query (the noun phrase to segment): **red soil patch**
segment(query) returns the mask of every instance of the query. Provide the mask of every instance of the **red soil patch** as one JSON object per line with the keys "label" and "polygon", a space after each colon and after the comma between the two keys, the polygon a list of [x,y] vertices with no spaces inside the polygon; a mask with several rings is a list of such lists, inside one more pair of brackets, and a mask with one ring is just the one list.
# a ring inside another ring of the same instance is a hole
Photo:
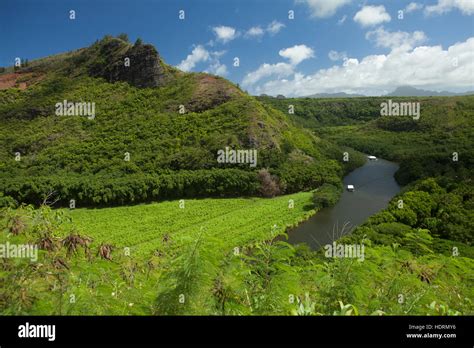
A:
{"label": "red soil patch", "polygon": [[196,92],[198,94],[212,93],[218,91],[223,93],[228,96],[232,95],[236,92],[234,87],[230,85],[227,81],[209,75],[205,75],[200,77],[198,81],[198,88]]}
{"label": "red soil patch", "polygon": [[238,94],[238,90],[226,81],[216,77],[208,75],[200,75],[197,80],[197,87],[193,94],[193,96],[188,106],[191,111],[201,111],[209,109],[219,105],[229,100]]}
{"label": "red soil patch", "polygon": [[7,89],[15,86],[17,80],[21,74],[17,73],[8,73],[10,74],[6,74],[0,75],[0,90],[3,89]]}
{"label": "red soil patch", "polygon": [[[29,86],[38,81],[42,79],[43,76],[31,73],[26,73],[17,72],[13,73],[4,74],[0,75],[0,90],[15,87],[24,90]],[[21,77],[21,81],[17,81],[20,79]]]}

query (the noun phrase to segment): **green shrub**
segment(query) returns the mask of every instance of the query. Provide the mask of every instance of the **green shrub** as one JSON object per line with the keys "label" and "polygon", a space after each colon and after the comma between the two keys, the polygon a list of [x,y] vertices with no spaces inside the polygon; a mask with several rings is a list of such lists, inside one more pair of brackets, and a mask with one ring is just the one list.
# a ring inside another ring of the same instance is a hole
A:
{"label": "green shrub", "polygon": [[332,206],[336,204],[342,192],[341,188],[334,185],[328,184],[324,184],[314,192],[313,197],[313,201],[317,209],[318,208],[323,208]]}

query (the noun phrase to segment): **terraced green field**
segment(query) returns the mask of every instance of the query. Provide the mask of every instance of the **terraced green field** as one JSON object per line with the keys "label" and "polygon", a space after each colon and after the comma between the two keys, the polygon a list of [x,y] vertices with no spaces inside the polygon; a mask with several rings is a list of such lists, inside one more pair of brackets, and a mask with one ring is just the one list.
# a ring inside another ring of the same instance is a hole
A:
{"label": "terraced green field", "polygon": [[[73,221],[81,233],[93,238],[94,243],[108,242],[118,248],[130,247],[130,252],[136,256],[146,256],[161,246],[164,238],[173,241],[179,241],[186,237],[191,237],[203,230],[208,237],[219,239],[222,243],[224,252],[251,242],[270,238],[272,231],[285,230],[288,226],[292,226],[305,219],[315,213],[311,200],[312,192],[302,192],[295,194],[269,199],[255,198],[221,199],[197,199],[184,201],[184,208],[180,208],[180,201],[171,201],[142,205],[97,209],[78,209],[71,211]],[[290,200],[293,200],[294,208],[289,208]],[[179,246],[179,242],[173,246]]]}

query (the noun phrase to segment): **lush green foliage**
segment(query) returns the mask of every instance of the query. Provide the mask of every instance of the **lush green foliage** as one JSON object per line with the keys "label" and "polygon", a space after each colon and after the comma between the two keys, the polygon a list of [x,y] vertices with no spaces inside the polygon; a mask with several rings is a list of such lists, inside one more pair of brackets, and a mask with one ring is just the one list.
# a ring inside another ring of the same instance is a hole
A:
{"label": "lush green foliage", "polygon": [[[413,303],[405,306],[406,310],[392,312],[401,314],[418,313],[419,300],[438,314],[472,313],[472,290],[466,291],[472,284],[474,277],[472,262],[474,255],[473,241],[474,215],[472,179],[474,172],[473,162],[474,96],[443,98],[389,98],[400,102],[421,102],[421,113],[419,121],[406,117],[380,117],[380,104],[388,98],[363,98],[338,100],[258,98],[282,111],[286,111],[289,103],[295,105],[294,121],[312,129],[319,136],[343,146],[350,146],[360,151],[399,162],[401,166],[395,177],[401,184],[408,184],[400,194],[391,201],[387,209],[373,216],[350,236],[343,239],[340,243],[352,243],[366,240],[370,243],[369,254],[376,250],[385,250],[385,255],[378,255],[379,265],[390,274],[393,263],[400,265],[394,267],[393,279],[380,277],[391,285],[386,291],[380,289],[377,283],[367,281],[375,290],[366,289],[358,281],[365,276],[360,274],[356,275],[357,289],[351,287],[349,277],[339,297],[342,309],[361,312],[361,305],[355,294],[370,293],[371,299],[412,281],[405,277],[410,273],[422,282],[412,282],[413,290],[395,290],[405,295],[412,292]],[[379,274],[366,260],[363,264],[363,269],[368,271],[371,277],[378,278]],[[433,297],[434,286],[447,292]],[[464,296],[459,296],[458,284],[463,289]],[[366,299],[362,308],[372,301]],[[356,304],[353,308],[343,303]],[[327,298],[333,294],[326,293]]]}
{"label": "lush green foliage", "polygon": [[[109,83],[100,78],[91,77],[88,71],[108,57],[112,62],[116,55],[131,45],[121,40],[107,37],[90,47],[72,53],[33,62],[23,76],[38,76],[25,91],[14,88],[0,90],[0,191],[22,202],[40,204],[44,196],[53,192],[59,204],[64,205],[74,198],[79,206],[102,204],[106,205],[148,201],[154,199],[207,196],[255,195],[259,193],[257,171],[265,167],[280,178],[282,194],[315,188],[326,182],[335,183],[350,166],[342,163],[342,149],[294,125],[288,116],[243,93],[237,87],[221,78],[203,74],[188,74],[180,72],[162,63],[161,67],[174,77],[159,88],[136,88],[125,82]],[[218,163],[217,152],[227,147],[237,149],[254,149],[258,151],[257,165]],[[57,116],[55,105],[64,101],[72,102],[95,102],[95,117],[91,120],[86,116]],[[109,52],[109,42],[114,42],[114,50]],[[180,114],[180,105],[184,106],[186,113]]]}
{"label": "lush green foliage", "polygon": [[397,180],[403,184],[422,178],[434,177],[457,178],[457,180],[469,180],[473,175],[474,159],[472,131],[474,127],[474,95],[473,96],[455,97],[420,98],[412,101],[419,101],[421,106],[420,119],[416,121],[406,117],[375,117],[372,121],[352,126],[336,127],[329,127],[321,129],[319,134],[331,140],[380,157],[400,162],[400,169],[396,176]]}
{"label": "lush green foliage", "polygon": [[448,190],[439,186],[434,179],[426,179],[409,186],[405,191],[393,199],[387,209],[373,216],[363,225],[358,228],[353,234],[355,238],[365,236],[378,244],[388,245],[403,244],[412,252],[416,254],[423,254],[437,252],[452,256],[454,247],[463,255],[474,258],[474,248],[472,244],[474,240],[474,236],[472,232],[474,228],[474,192],[472,186],[467,186],[463,182],[451,185]]}
{"label": "lush green foliage", "polygon": [[[132,247],[129,257],[119,241],[140,240],[143,229],[129,231],[130,226],[112,225],[91,241],[71,223],[64,211],[43,207],[37,210],[28,207],[3,211],[1,243],[38,243],[42,246],[37,263],[19,258],[2,258],[1,269],[0,304],[1,314],[72,314],[101,315],[140,314],[297,315],[335,315],[386,314],[443,315],[472,314],[473,279],[472,275],[473,259],[462,256],[448,256],[427,252],[422,255],[411,253],[412,240],[407,238],[390,246],[376,244],[366,238],[356,240],[366,245],[364,262],[345,258],[326,258],[322,252],[313,253],[302,247],[295,248],[278,238],[278,229],[268,229],[272,221],[281,221],[281,210],[270,209],[263,215],[260,210],[269,206],[280,206],[284,201],[281,197],[270,200],[259,200],[264,204],[235,201],[257,217],[266,216],[268,220],[261,228],[261,238],[265,240],[255,241],[253,234],[242,235],[239,228],[225,235],[214,230],[205,227],[201,229],[196,221],[190,231],[166,234],[159,231],[155,234],[156,242],[153,248]],[[151,223],[146,212],[156,210],[176,212],[178,201],[126,208],[143,210],[141,221]],[[99,231],[97,216],[91,218],[85,210],[73,211],[73,221],[83,219],[91,231]],[[98,210],[96,214],[107,214],[109,222],[127,219],[120,207]],[[208,213],[213,214],[221,200],[205,200]],[[108,258],[100,249],[109,241],[117,242]],[[168,223],[179,224],[179,220],[163,216],[164,222],[158,227],[166,229]],[[308,193],[302,199],[295,207],[312,198]],[[306,211],[296,208],[302,218]],[[243,214],[240,221],[247,223]],[[228,200],[227,209],[233,200]]]}
{"label": "lush green foliage", "polygon": [[211,170],[179,171],[171,171],[159,174],[129,174],[124,177],[111,177],[107,175],[91,175],[81,176],[77,175],[63,176],[45,176],[29,178],[19,181],[16,177],[8,179],[3,182],[3,189],[6,195],[16,197],[19,201],[41,203],[48,197],[48,193],[54,193],[49,202],[57,201],[61,205],[68,206],[71,199],[75,200],[76,207],[87,206],[105,206],[121,204],[131,204],[139,202],[154,201],[161,199],[196,197],[223,196],[257,195],[259,187],[256,173],[235,169],[209,169]]}
{"label": "lush green foliage", "polygon": [[[405,99],[421,102],[421,118],[417,121],[404,117],[380,117],[380,104],[385,98],[330,99],[298,99],[252,98],[227,81],[206,74],[184,74],[159,61],[168,83],[158,88],[136,88],[125,82],[108,83],[96,77],[114,73],[103,65],[109,58],[113,61],[132,46],[123,34],[119,39],[107,37],[88,48],[31,62],[27,68],[17,69],[28,88],[24,90],[13,88],[0,91],[0,204],[0,246],[11,244],[38,245],[38,261],[14,257],[0,257],[0,313],[8,315],[31,314],[144,315],[366,315],[474,315],[473,179],[473,147],[474,97]],[[362,164],[365,159],[357,150],[400,162],[397,180],[407,186],[386,208],[339,242],[365,245],[364,260],[327,257],[324,252],[286,244],[284,230],[311,216],[317,209],[334,204],[341,193],[341,176]],[[216,161],[217,151],[226,147],[258,149],[258,166],[221,164]],[[96,118],[55,116],[55,104],[64,100],[96,102]],[[68,205],[72,198],[79,209],[52,209],[46,205],[13,207],[22,202]],[[282,194],[317,189],[269,199],[255,198],[200,198]],[[155,203],[100,209],[96,207],[151,202]],[[351,161],[343,162],[343,153],[348,151]],[[288,105],[294,105],[296,114],[288,114]],[[188,112],[178,113],[181,104]]]}
{"label": "lush green foliage", "polygon": [[294,105],[294,114],[290,114],[293,119],[298,123],[308,128],[316,129],[324,126],[349,125],[371,120],[380,114],[380,100],[377,98],[346,98],[342,99],[336,98],[327,99],[311,98],[288,98],[282,99],[270,97],[257,97],[257,99],[285,113],[289,114],[289,105]]}
{"label": "lush green foliage", "polygon": [[181,201],[168,201],[150,204],[99,209],[75,209],[70,212],[77,228],[81,231],[95,240],[107,242],[121,248],[130,247],[133,252],[143,255],[152,252],[161,246],[162,239],[166,234],[166,239],[173,241],[180,236],[186,236],[195,238],[202,228],[208,237],[216,238],[222,240],[224,250],[230,250],[235,247],[242,246],[254,240],[263,240],[268,238],[274,225],[277,230],[284,231],[287,226],[293,226],[314,213],[312,208],[310,191],[286,196],[282,196],[272,199],[253,198],[225,199],[188,199]]}
{"label": "lush green foliage", "polygon": [[313,195],[313,201],[316,207],[320,207],[320,208],[332,206],[337,203],[342,191],[340,185],[336,186],[329,184],[323,184],[320,188],[316,189]]}

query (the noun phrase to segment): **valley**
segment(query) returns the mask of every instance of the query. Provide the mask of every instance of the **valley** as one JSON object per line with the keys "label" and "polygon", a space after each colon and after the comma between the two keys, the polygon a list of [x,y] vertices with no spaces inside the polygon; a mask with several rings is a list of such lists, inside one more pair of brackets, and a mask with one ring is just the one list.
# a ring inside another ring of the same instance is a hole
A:
{"label": "valley", "polygon": [[[37,263],[21,258],[1,258],[0,311],[3,315],[472,315],[474,292],[474,219],[473,162],[474,96],[428,97],[390,97],[394,103],[417,105],[415,115],[381,116],[382,97],[329,98],[292,98],[254,97],[224,78],[209,74],[184,72],[165,63],[156,48],[139,40],[132,44],[124,37],[107,36],[92,45],[60,55],[30,61],[29,66],[14,70],[22,81],[2,85],[0,92],[0,242],[39,246]],[[54,106],[65,101],[94,102],[94,117],[56,114]],[[363,257],[326,257],[323,247],[336,242],[364,252]],[[138,63],[131,72],[122,64],[126,54]],[[367,161],[366,154],[378,156],[378,161]],[[345,189],[350,183],[356,187],[353,193]],[[240,160],[231,157],[248,150]],[[0,75],[9,76],[11,67]]]}
{"label": "valley", "polygon": [[[350,233],[359,225],[365,222],[369,217],[386,208],[389,202],[401,189],[392,175],[399,169],[397,164],[381,159],[375,161],[367,161],[363,166],[356,169],[343,178],[344,190],[336,204],[332,207],[326,207],[320,210],[317,214],[295,228],[288,231],[289,243],[294,244],[305,243],[313,249],[318,249],[337,240]],[[350,193],[347,188],[349,184],[354,186],[354,191]]]}

